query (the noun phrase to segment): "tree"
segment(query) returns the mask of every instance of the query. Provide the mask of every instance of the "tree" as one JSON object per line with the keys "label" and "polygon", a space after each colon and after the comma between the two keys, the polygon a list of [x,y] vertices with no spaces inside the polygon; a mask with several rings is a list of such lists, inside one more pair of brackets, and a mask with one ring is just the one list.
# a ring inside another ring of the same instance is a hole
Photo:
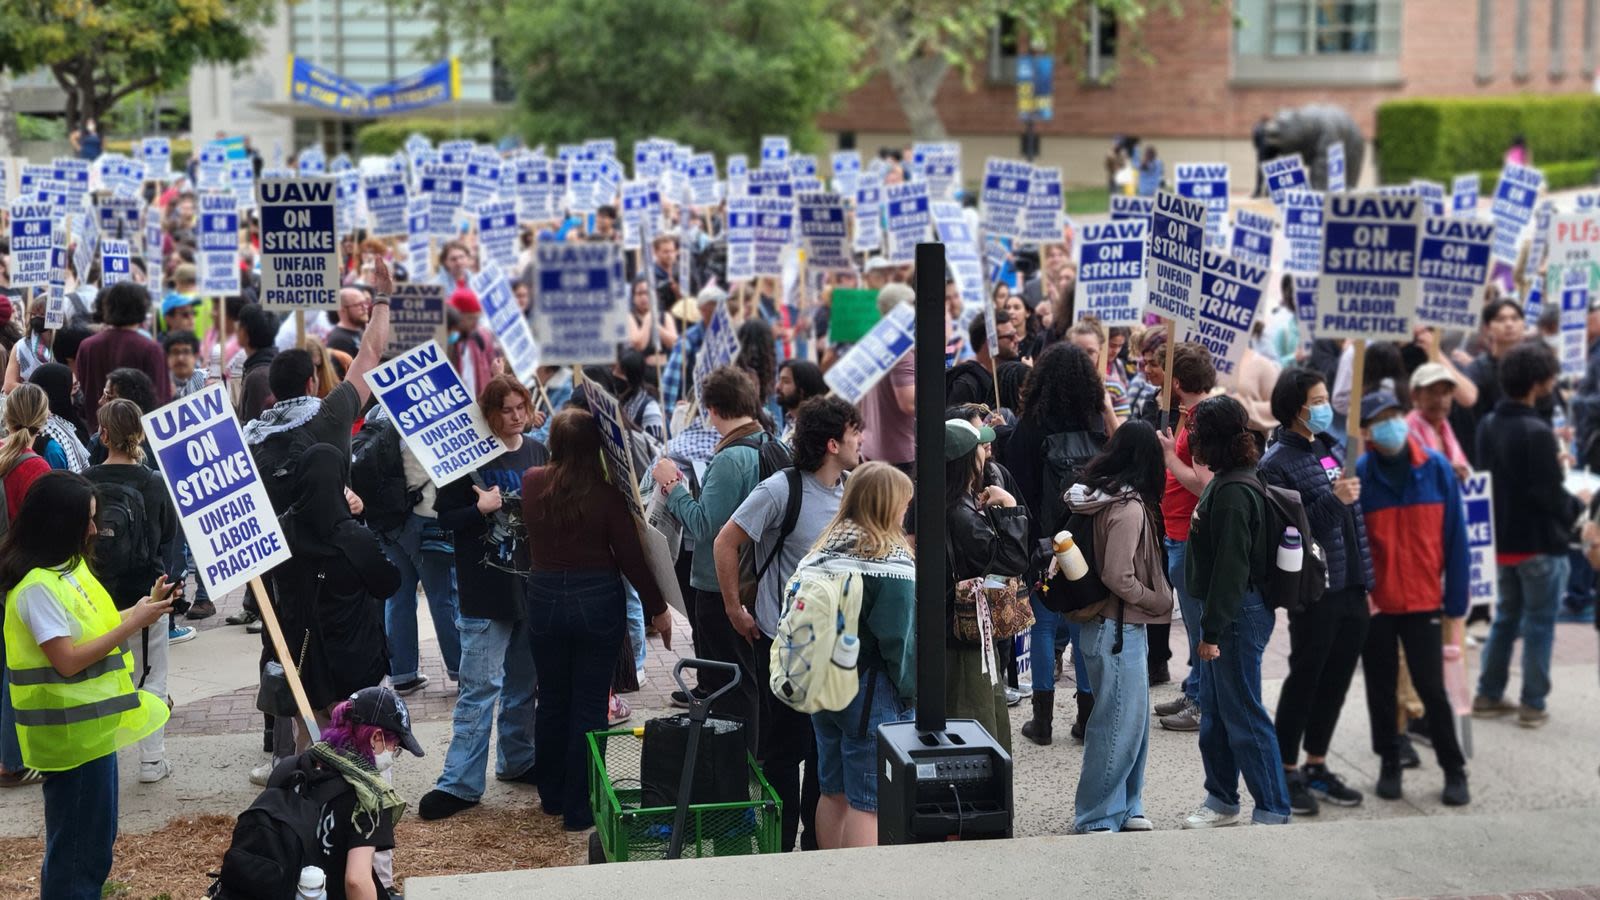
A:
{"label": "tree", "polygon": [[871,51],[866,70],[881,69],[889,82],[916,140],[943,140],[947,134],[935,104],[938,90],[953,68],[968,77],[988,57],[990,33],[1006,15],[1031,37],[1031,48],[1038,53],[1051,48],[1062,29],[1075,36],[1079,45],[1088,39],[1087,7],[1098,4],[1103,14],[1116,17],[1120,40],[1132,36],[1152,8],[1180,11],[1179,0],[934,0],[832,0],[832,14],[864,35]]}
{"label": "tree", "polygon": [[598,136],[614,137],[623,149],[653,134],[721,153],[754,151],[762,134],[789,134],[799,148],[814,145],[816,115],[834,105],[851,84],[856,51],[850,34],[825,14],[826,0],[509,0],[507,37],[502,45],[528,119],[525,131],[530,141],[551,144]]}
{"label": "tree", "polygon": [[84,119],[99,117],[132,93],[145,89],[170,90],[185,83],[195,65],[241,62],[251,57],[257,45],[251,31],[256,24],[271,21],[272,0],[0,0],[0,71],[19,76],[46,67],[67,95],[66,128],[76,129]]}

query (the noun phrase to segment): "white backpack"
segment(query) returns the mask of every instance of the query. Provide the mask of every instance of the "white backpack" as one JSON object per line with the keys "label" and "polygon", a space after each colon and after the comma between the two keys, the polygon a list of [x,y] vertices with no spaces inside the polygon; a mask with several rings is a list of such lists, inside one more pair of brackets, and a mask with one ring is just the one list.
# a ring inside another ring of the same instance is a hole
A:
{"label": "white backpack", "polygon": [[[859,572],[830,568],[825,564],[801,565],[788,585],[771,651],[769,687],[775,698],[802,713],[844,710],[854,699],[859,689],[859,670],[856,662],[859,655],[858,623],[863,597],[862,576]],[[842,641],[845,647],[840,656],[851,660],[848,668],[833,661]]]}

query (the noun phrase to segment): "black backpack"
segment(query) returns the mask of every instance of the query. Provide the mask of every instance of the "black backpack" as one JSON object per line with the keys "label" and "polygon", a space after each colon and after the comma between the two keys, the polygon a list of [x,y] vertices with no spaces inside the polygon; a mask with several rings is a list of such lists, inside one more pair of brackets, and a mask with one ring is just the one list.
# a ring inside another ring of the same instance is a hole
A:
{"label": "black backpack", "polygon": [[364,505],[363,518],[369,527],[378,533],[393,533],[405,525],[412,510],[421,499],[422,490],[411,490],[406,481],[400,434],[392,421],[386,417],[369,416],[352,440],[351,489],[361,498]]}
{"label": "black backpack", "polygon": [[793,473],[790,478],[790,501],[785,511],[784,523],[788,528],[781,533],[777,544],[763,563],[758,564],[755,558],[755,545],[753,541],[744,545],[739,555],[740,591],[741,599],[747,608],[753,608],[761,577],[775,559],[784,541],[793,529],[799,513],[799,503],[795,502],[800,483],[798,471],[793,469],[792,453],[786,444],[769,434],[762,432],[736,440],[728,447],[748,447],[756,450],[759,456],[758,483],[785,469]]}
{"label": "black backpack", "polygon": [[96,500],[96,538],[93,546],[91,567],[97,578],[107,587],[118,609],[131,608],[165,570],[159,559],[159,536],[152,527],[142,493],[136,488],[118,482],[95,482],[93,488]]}
{"label": "black backpack", "polygon": [[[1313,534],[1299,492],[1265,482],[1255,468],[1239,468],[1217,476],[1218,485],[1233,483],[1246,485],[1263,496],[1265,515],[1264,533],[1270,540],[1258,540],[1257,552],[1267,557],[1256,561],[1253,571],[1266,573],[1264,582],[1256,585],[1268,607],[1285,609],[1298,614],[1316,603],[1327,589],[1328,573],[1325,552]],[[1297,573],[1278,569],[1276,556],[1284,531],[1293,526],[1300,533],[1303,550],[1301,568]]]}
{"label": "black backpack", "polygon": [[281,515],[293,505],[298,472],[298,462],[316,441],[308,428],[298,426],[270,435],[250,448],[263,484],[275,513]]}
{"label": "black backpack", "polygon": [[1065,529],[1071,533],[1075,545],[1081,552],[1087,565],[1087,572],[1077,581],[1069,580],[1059,571],[1047,581],[1040,595],[1041,603],[1056,613],[1068,614],[1082,610],[1104,601],[1110,593],[1100,576],[1100,567],[1095,547],[1094,515],[1074,511],[1063,524]]}
{"label": "black backpack", "polygon": [[322,858],[317,829],[325,806],[350,788],[337,773],[316,777],[301,764],[282,785],[267,787],[237,819],[229,849],[224,853],[219,876],[209,895],[220,900],[282,900],[295,896],[301,870],[308,865],[320,865]]}
{"label": "black backpack", "polygon": [[1043,497],[1039,513],[1040,535],[1048,540],[1065,525],[1070,516],[1070,510],[1066,503],[1066,494],[1078,481],[1083,468],[1103,448],[1106,438],[1103,433],[1087,430],[1055,432],[1044,439],[1042,450],[1042,467]]}

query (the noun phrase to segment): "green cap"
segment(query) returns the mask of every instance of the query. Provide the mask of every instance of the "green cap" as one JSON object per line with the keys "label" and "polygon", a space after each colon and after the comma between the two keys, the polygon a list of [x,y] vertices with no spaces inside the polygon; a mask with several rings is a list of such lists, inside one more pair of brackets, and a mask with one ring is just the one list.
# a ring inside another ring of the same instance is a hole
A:
{"label": "green cap", "polygon": [[947,462],[961,457],[972,451],[977,445],[992,442],[996,436],[991,426],[975,426],[966,420],[952,419],[945,422],[945,458]]}

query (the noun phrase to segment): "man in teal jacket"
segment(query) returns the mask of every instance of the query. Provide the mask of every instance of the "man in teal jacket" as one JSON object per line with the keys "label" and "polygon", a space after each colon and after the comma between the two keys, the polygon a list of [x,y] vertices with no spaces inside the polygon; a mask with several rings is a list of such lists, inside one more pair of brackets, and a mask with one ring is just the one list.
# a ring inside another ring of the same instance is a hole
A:
{"label": "man in teal jacket", "polygon": [[[711,425],[721,437],[704,477],[698,498],[691,495],[676,464],[668,457],[658,461],[651,475],[667,499],[668,509],[684,527],[685,536],[697,544],[691,566],[690,585],[694,590],[691,612],[697,652],[708,659],[740,665],[742,673],[738,686],[718,702],[719,712],[741,719],[752,751],[757,747],[759,698],[752,638],[737,631],[725,610],[716,572],[712,549],[716,536],[760,481],[760,452],[754,444],[777,439],[764,431],[757,420],[761,403],[753,376],[729,365],[709,373],[702,387],[701,401]],[[708,670],[700,673],[699,691],[710,694],[729,680],[726,675]]]}

